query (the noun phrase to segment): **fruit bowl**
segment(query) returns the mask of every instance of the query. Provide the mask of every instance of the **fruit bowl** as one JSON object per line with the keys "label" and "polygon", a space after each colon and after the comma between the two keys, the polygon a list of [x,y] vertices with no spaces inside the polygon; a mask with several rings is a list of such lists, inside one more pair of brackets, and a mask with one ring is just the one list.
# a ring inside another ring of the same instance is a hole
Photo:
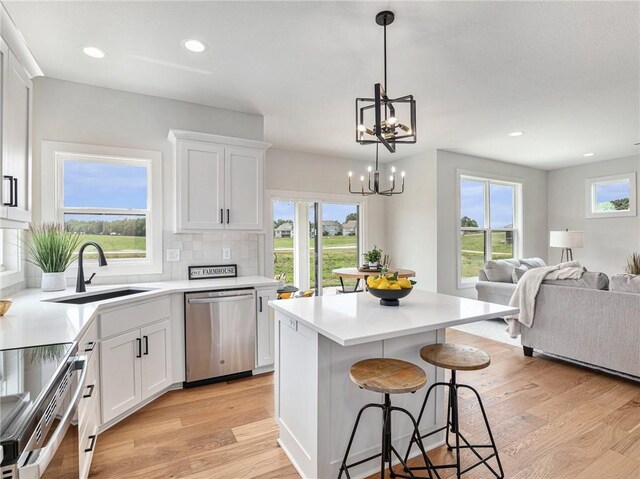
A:
{"label": "fruit bowl", "polygon": [[388,289],[377,289],[369,287],[368,290],[371,295],[380,299],[380,305],[387,306],[399,306],[399,299],[403,298],[407,296],[411,293],[413,288],[409,288],[396,290]]}

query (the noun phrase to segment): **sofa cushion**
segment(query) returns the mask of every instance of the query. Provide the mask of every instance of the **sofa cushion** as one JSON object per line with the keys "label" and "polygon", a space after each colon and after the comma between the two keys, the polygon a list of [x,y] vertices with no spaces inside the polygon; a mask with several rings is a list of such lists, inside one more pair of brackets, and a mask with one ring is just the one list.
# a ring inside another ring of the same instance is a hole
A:
{"label": "sofa cushion", "polygon": [[518,283],[520,279],[529,269],[528,267],[524,266],[520,266],[516,268],[515,268],[512,275],[512,282],[514,283]]}
{"label": "sofa cushion", "polygon": [[562,286],[575,287],[589,289],[604,290],[608,289],[609,283],[609,279],[605,273],[591,272],[585,271],[580,279],[547,280],[543,280],[543,284]]}
{"label": "sofa cushion", "polygon": [[610,286],[610,290],[619,292],[636,293],[640,294],[640,275],[626,274],[617,274],[611,277]]}
{"label": "sofa cushion", "polygon": [[545,262],[541,258],[537,258],[536,257],[532,258],[525,258],[520,260],[520,263],[524,266],[525,266],[529,269],[530,269],[547,266]]}
{"label": "sofa cushion", "polygon": [[507,259],[505,260],[491,260],[486,263],[484,268],[484,272],[488,280],[494,282],[513,283],[512,277],[514,269],[521,265],[517,259]]}

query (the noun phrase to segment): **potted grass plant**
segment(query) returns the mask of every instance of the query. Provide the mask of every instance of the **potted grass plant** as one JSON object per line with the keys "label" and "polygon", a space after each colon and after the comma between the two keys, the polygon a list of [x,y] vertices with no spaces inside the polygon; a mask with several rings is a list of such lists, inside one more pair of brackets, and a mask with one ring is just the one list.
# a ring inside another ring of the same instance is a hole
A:
{"label": "potted grass plant", "polygon": [[640,275],[640,253],[633,253],[629,258],[625,269],[628,274],[636,275]]}
{"label": "potted grass plant", "polygon": [[45,223],[37,226],[31,226],[26,243],[29,262],[39,267],[43,271],[41,287],[42,291],[60,291],[66,289],[65,271],[75,259],[75,253],[81,241],[81,234],[65,231],[64,226],[58,223]]}

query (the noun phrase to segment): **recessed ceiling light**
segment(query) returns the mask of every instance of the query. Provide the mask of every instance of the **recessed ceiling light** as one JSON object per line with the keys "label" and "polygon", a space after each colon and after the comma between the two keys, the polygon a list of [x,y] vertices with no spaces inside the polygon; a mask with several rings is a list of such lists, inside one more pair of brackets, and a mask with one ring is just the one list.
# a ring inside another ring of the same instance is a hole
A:
{"label": "recessed ceiling light", "polygon": [[106,55],[105,51],[99,48],[91,46],[86,46],[81,50],[88,56],[98,59],[103,59]]}
{"label": "recessed ceiling light", "polygon": [[590,157],[594,156],[594,153],[592,152],[587,153],[583,154],[584,157]]}
{"label": "recessed ceiling light", "polygon": [[508,136],[512,137],[516,137],[520,136],[524,134],[524,131],[516,131],[509,133]]}
{"label": "recessed ceiling light", "polygon": [[194,39],[188,39],[183,41],[183,46],[188,50],[195,53],[200,53],[204,52],[207,48],[207,45],[201,41]]}

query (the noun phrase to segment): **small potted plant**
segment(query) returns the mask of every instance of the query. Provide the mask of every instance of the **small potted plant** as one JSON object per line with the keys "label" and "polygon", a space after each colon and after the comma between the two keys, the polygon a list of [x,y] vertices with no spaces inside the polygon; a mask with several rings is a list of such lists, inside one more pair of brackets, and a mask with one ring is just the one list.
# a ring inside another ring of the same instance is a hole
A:
{"label": "small potted plant", "polygon": [[377,247],[377,245],[374,245],[373,249],[364,253],[363,255],[366,262],[370,268],[376,268],[379,266],[382,256],[382,250]]}
{"label": "small potted plant", "polygon": [[81,234],[65,231],[64,226],[58,223],[45,223],[41,225],[30,227],[26,246],[29,258],[29,262],[39,267],[43,271],[41,287],[42,291],[61,291],[66,289],[65,271],[75,259],[75,253],[81,241]]}
{"label": "small potted plant", "polygon": [[629,258],[625,269],[628,274],[635,275],[640,275],[640,253],[633,253]]}

